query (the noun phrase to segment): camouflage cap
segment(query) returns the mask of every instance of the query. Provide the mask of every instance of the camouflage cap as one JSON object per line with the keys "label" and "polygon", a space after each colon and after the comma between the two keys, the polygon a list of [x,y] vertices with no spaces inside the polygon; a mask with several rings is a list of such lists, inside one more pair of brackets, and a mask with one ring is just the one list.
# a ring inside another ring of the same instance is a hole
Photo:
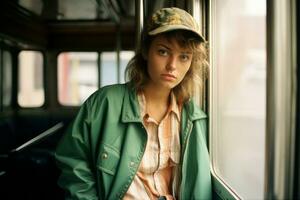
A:
{"label": "camouflage cap", "polygon": [[199,26],[195,20],[189,13],[184,10],[174,7],[170,7],[172,8],[163,8],[155,12],[152,16],[149,23],[147,29],[148,27],[147,31],[149,35],[154,35],[165,32],[175,30],[187,30],[192,32],[196,34],[200,39],[204,41],[204,39],[200,32]]}

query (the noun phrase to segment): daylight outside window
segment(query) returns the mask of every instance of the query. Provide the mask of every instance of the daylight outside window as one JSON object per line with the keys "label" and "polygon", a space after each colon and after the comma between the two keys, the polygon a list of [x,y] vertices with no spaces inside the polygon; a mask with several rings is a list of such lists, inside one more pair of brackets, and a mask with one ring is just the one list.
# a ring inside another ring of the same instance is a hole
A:
{"label": "daylight outside window", "polygon": [[98,66],[97,68],[98,53],[94,52],[65,52],[58,55],[58,98],[59,102],[63,105],[70,106],[77,106],[83,103],[86,99],[89,96],[98,89]]}
{"label": "daylight outside window", "polygon": [[266,1],[260,0],[214,0],[211,5],[212,9],[211,26],[212,26],[211,49],[211,109],[210,117],[211,151],[214,172],[222,180],[243,199],[264,199],[264,193],[265,142],[266,106]]}
{"label": "daylight outside window", "polygon": [[121,51],[120,54],[120,83],[124,83],[125,81],[125,73],[126,67],[129,61],[133,58],[135,54],[134,51]]}
{"label": "daylight outside window", "polygon": [[101,79],[100,77],[101,83],[100,82],[101,87],[104,86],[118,83],[118,75],[117,60],[117,56],[116,52],[102,52],[100,58],[101,62],[100,67],[101,65],[100,75],[101,73]]}
{"label": "daylight outside window", "polygon": [[35,51],[20,51],[18,63],[19,63],[18,69],[19,75],[19,82],[18,101],[19,105],[23,107],[39,107],[43,105],[45,98],[44,94],[43,73],[43,56],[41,52]]}

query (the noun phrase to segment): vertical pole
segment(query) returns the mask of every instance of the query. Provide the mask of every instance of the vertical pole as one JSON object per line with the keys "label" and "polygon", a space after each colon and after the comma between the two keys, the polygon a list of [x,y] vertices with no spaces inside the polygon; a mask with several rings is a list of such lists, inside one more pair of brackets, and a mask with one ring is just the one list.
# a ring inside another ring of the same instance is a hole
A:
{"label": "vertical pole", "polygon": [[0,46],[0,111],[4,110],[3,109],[3,88],[4,90],[3,84],[4,82],[3,77],[4,79],[3,74],[4,67],[3,64],[4,66],[3,57],[3,51],[1,47],[3,46]]}
{"label": "vertical pole", "polygon": [[293,199],[294,179],[295,139],[295,134],[296,84],[297,79],[296,74],[297,69],[296,62],[296,21],[295,0],[288,1],[274,0],[267,0],[267,113],[266,148],[265,189],[265,199]]}
{"label": "vertical pole", "polygon": [[136,28],[136,39],[135,43],[136,47],[136,51],[137,53],[138,49],[140,46],[142,38],[141,35],[142,35],[142,31],[144,22],[144,11],[143,6],[144,8],[144,4],[143,0],[136,0],[135,3],[135,16],[136,22],[135,20]]}

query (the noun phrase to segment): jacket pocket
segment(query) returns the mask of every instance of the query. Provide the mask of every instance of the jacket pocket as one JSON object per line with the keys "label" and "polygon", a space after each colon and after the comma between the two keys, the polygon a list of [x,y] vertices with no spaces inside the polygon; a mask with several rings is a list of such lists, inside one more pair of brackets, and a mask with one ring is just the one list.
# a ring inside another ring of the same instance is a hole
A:
{"label": "jacket pocket", "polygon": [[119,162],[120,154],[118,151],[111,147],[102,143],[101,146],[102,146],[100,149],[97,162],[97,168],[102,171],[112,175],[116,174],[115,173]]}

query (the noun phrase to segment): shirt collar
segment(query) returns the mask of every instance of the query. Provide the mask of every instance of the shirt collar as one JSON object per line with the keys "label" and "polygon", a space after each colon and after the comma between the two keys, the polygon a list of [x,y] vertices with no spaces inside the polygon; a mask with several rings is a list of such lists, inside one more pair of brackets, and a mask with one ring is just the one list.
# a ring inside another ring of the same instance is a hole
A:
{"label": "shirt collar", "polygon": [[174,112],[178,120],[180,121],[180,105],[178,105],[176,98],[173,92],[171,92],[170,97],[170,103],[169,107],[170,111]]}
{"label": "shirt collar", "polygon": [[[175,114],[177,118],[179,122],[180,120],[180,108],[178,104],[177,103],[176,98],[173,92],[171,92],[170,97],[170,103],[167,111],[168,115],[170,112],[176,113]],[[139,106],[140,104],[141,115],[143,118],[146,114],[147,116],[146,105],[146,99],[144,95],[143,91],[139,91],[137,94],[138,98]]]}
{"label": "shirt collar", "polygon": [[[141,111],[138,100],[137,96],[137,91],[130,86],[127,82],[124,87],[125,87],[125,92],[123,101],[122,112],[122,122],[126,123],[131,122],[142,122]],[[178,110],[176,116],[180,116],[179,120],[180,119],[184,119],[187,118],[191,120],[192,121],[199,119],[205,118],[208,116],[200,109],[199,109],[193,101],[194,100],[190,100],[190,101],[178,106]]]}

